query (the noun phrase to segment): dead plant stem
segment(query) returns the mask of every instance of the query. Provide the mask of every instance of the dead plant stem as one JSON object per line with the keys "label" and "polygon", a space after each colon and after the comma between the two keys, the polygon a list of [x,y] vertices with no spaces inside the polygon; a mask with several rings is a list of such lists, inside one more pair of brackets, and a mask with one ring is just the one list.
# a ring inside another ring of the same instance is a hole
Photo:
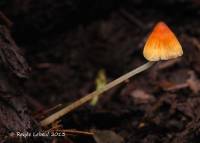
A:
{"label": "dead plant stem", "polygon": [[128,79],[133,76],[140,73],[141,72],[146,70],[152,66],[155,62],[149,62],[145,64],[125,74],[118,78],[107,84],[102,88],[99,90],[97,90],[85,96],[69,105],[56,112],[44,119],[40,122],[41,126],[46,126],[52,123],[66,114],[77,108],[82,105],[86,103],[92,99],[96,96],[98,96],[102,95],[102,93],[114,87]]}

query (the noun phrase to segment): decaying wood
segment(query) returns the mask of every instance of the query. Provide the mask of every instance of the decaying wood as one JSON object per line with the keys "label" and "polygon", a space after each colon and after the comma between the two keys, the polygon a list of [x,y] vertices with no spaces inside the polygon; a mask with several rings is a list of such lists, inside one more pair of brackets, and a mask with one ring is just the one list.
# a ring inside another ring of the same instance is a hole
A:
{"label": "decaying wood", "polygon": [[29,131],[30,132],[34,130],[35,131],[39,130],[39,128],[37,124],[34,120],[30,115],[29,111],[26,104],[25,97],[24,99],[25,94],[23,90],[23,82],[22,78],[28,78],[29,70],[30,69],[26,61],[20,53],[20,51],[11,37],[9,31],[5,26],[1,25],[0,26],[0,142],[5,142],[3,141],[9,142],[13,141],[18,142],[27,142],[27,140],[31,142],[35,140],[26,138],[21,138],[14,139],[13,136],[14,135],[18,132],[25,132]]}
{"label": "decaying wood", "polygon": [[5,26],[0,26],[0,56],[2,63],[6,69],[13,73],[20,78],[23,78],[28,77],[29,69],[30,69],[25,60],[21,55],[20,52],[15,43],[12,39],[8,30]]}

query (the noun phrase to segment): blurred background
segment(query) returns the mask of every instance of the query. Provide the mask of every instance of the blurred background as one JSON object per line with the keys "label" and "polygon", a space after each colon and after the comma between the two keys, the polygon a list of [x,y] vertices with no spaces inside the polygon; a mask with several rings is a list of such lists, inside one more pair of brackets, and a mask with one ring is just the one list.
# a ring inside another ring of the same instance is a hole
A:
{"label": "blurred background", "polygon": [[[64,129],[70,128],[82,130],[91,130],[91,129],[112,131],[123,139],[123,142],[130,143],[151,143],[149,142],[177,143],[190,142],[197,143],[200,136],[200,126],[199,122],[200,118],[200,46],[200,0],[169,0],[165,1],[157,0],[83,0],[65,0],[61,1],[55,0],[0,0],[0,6],[1,10],[10,20],[10,31],[13,38],[18,46],[22,51],[25,58],[31,68],[31,74],[29,79],[23,82],[24,89],[27,95],[27,100],[29,107],[31,113],[37,113],[42,110],[46,110],[59,104],[68,104],[94,90],[97,86],[95,82],[98,78],[98,74],[102,69],[107,82],[111,81],[138,66],[146,62],[142,53],[145,40],[155,24],[160,21],[164,21],[172,30],[179,40],[183,48],[184,54],[181,58],[164,62],[160,62],[152,68],[131,79],[125,83],[111,90],[104,95],[95,106],[86,105],[63,118],[61,123]],[[89,137],[81,136],[75,136],[67,138],[70,143],[87,142],[93,142],[102,143],[93,140]],[[66,139],[58,139],[57,142],[61,142]],[[113,141],[102,141],[105,143]]]}

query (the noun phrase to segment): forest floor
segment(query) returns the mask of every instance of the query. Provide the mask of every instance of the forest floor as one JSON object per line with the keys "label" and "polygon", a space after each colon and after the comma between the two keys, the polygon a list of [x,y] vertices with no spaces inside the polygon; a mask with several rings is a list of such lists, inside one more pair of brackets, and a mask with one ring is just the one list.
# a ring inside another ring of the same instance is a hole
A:
{"label": "forest floor", "polygon": [[27,99],[29,107],[34,117],[43,111],[60,104],[68,104],[86,95],[95,89],[95,81],[97,74],[101,69],[105,70],[106,78],[108,82],[113,80],[134,68],[146,62],[142,53],[145,41],[155,24],[159,21],[164,21],[174,32],[182,45],[184,53],[182,57],[174,60],[159,62],[152,68],[140,74],[121,85],[116,87],[103,95],[100,99],[96,106],[85,105],[62,118],[60,123],[64,129],[74,129],[82,131],[97,132],[95,139],[88,135],[70,135],[65,138],[56,138],[57,142],[84,143],[88,142],[107,143],[155,143],[159,142],[166,143],[182,143],[187,142],[198,143],[200,136],[200,23],[200,5],[197,1],[189,2],[175,1],[163,3],[155,1],[155,3],[146,3],[143,1],[134,2],[130,0],[122,3],[113,2],[114,6],[110,6],[112,2],[107,4],[99,2],[95,5],[91,4],[89,9],[86,4],[82,6],[75,3],[64,3],[53,0],[46,2],[41,1],[36,3],[30,0],[26,2],[15,1],[4,8],[4,12],[10,19],[13,24],[11,31],[14,39],[19,47],[24,51],[26,59],[32,69],[30,78],[24,82],[24,88],[27,95]]}

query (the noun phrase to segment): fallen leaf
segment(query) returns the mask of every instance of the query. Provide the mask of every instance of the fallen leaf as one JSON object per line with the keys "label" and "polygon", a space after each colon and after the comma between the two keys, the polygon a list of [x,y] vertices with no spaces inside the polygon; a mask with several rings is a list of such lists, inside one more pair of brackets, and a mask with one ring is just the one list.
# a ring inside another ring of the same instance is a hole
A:
{"label": "fallen leaf", "polygon": [[189,78],[187,81],[188,84],[190,88],[195,94],[199,93],[200,89],[200,82],[198,78],[197,80],[197,77],[194,71],[189,71],[188,73],[190,77]]}
{"label": "fallen leaf", "polygon": [[145,123],[143,122],[141,122],[138,126],[138,128],[142,128],[145,127]]}
{"label": "fallen leaf", "polygon": [[138,89],[137,89],[133,91],[132,90],[131,97],[135,98],[134,99],[134,102],[139,104],[152,102],[153,101],[156,99],[151,95],[142,90]]}
{"label": "fallen leaf", "polygon": [[124,139],[119,135],[113,131],[109,130],[94,130],[93,133],[94,131],[94,136],[93,134],[94,139],[96,142],[97,143],[124,143]]}
{"label": "fallen leaf", "polygon": [[186,83],[180,83],[178,84],[173,82],[167,81],[161,81],[159,84],[159,85],[163,90],[168,91],[175,91],[189,87],[188,86],[188,84]]}

